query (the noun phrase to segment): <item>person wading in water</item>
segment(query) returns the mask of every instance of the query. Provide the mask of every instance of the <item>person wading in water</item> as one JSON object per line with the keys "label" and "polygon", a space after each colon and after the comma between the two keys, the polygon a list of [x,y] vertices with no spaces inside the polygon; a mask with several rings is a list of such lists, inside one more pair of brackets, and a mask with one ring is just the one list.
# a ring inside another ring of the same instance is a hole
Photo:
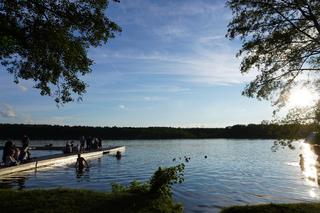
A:
{"label": "person wading in water", "polygon": [[78,155],[77,161],[75,165],[76,169],[79,171],[84,171],[82,170],[86,167],[87,168],[89,168],[89,166],[86,160],[82,157],[81,156],[80,152]]}

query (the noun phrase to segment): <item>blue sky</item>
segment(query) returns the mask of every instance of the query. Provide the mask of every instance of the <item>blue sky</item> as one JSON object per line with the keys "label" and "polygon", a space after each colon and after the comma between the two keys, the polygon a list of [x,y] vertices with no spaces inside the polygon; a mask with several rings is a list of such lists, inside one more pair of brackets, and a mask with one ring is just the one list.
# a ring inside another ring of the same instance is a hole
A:
{"label": "blue sky", "polygon": [[269,102],[260,101],[241,96],[241,92],[247,82],[254,78],[254,73],[243,75],[239,72],[240,59],[235,58],[236,51],[241,47],[240,41],[230,41],[225,38],[227,25],[232,16],[229,9],[225,7],[225,1],[185,0],[166,1],[138,0],[121,0],[121,3],[111,3],[106,12],[107,16],[119,24],[123,29],[122,33],[102,47],[88,50],[88,55],[96,61],[92,68],[93,72],[85,77],[89,87],[81,102],[69,103],[62,107],[56,108],[53,98],[40,96],[39,91],[32,88],[34,82],[22,81],[19,85],[13,84],[13,77],[2,69],[0,73],[0,123],[29,123],[102,126],[158,126],[191,127],[222,127],[235,124],[259,123],[263,120],[270,120],[272,115],[272,108]]}

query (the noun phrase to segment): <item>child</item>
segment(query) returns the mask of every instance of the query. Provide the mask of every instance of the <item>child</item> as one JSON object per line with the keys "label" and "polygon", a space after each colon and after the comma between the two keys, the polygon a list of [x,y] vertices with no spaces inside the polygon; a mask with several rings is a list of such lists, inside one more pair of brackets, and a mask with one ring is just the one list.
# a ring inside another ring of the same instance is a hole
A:
{"label": "child", "polygon": [[77,170],[82,171],[84,168],[85,167],[89,168],[89,166],[86,160],[82,157],[81,156],[80,152],[78,155],[77,161],[75,165],[75,168],[76,166]]}

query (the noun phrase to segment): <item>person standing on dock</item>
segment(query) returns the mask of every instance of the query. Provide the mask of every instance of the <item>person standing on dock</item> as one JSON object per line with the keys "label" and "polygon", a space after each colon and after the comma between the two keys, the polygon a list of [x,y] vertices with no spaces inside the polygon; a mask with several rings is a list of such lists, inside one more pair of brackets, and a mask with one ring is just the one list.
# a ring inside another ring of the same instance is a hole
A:
{"label": "person standing on dock", "polygon": [[30,151],[29,150],[29,143],[30,141],[28,136],[26,135],[24,135],[22,141],[22,148],[19,156],[19,160],[22,161],[29,160],[31,155]]}
{"label": "person standing on dock", "polygon": [[88,168],[89,168],[89,166],[86,160],[82,157],[81,156],[80,152],[78,155],[77,161],[75,165],[75,166],[78,171],[82,171],[85,167]]}
{"label": "person standing on dock", "polygon": [[65,153],[72,153],[72,147],[70,142],[68,141],[66,142]]}
{"label": "person standing on dock", "polygon": [[87,151],[90,151],[92,147],[92,137],[90,136],[86,138],[86,147]]}
{"label": "person standing on dock", "polygon": [[101,137],[98,137],[98,149],[102,149],[102,141]]}
{"label": "person standing on dock", "polygon": [[85,137],[83,136],[81,136],[80,141],[80,152],[84,152],[85,148]]}

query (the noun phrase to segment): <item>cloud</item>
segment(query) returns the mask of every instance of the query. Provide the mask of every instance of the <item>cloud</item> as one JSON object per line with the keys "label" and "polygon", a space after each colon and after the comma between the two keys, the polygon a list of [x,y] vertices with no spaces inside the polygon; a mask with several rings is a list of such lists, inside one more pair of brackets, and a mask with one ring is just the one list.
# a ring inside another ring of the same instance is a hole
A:
{"label": "cloud", "polygon": [[20,90],[23,92],[26,92],[28,89],[26,86],[22,85],[18,85]]}
{"label": "cloud", "polygon": [[143,100],[150,102],[155,101],[159,101],[166,100],[168,99],[164,97],[150,96],[147,96],[143,97]]}
{"label": "cloud", "polygon": [[121,105],[123,104],[119,105],[120,110],[121,109],[125,109],[126,108],[125,105]]}
{"label": "cloud", "polygon": [[[162,52],[155,52],[148,54],[136,52],[120,52],[100,54],[100,57],[104,58],[104,62],[111,60],[134,60],[136,68],[131,70],[126,74],[135,75],[166,75],[171,76],[180,81],[190,82],[191,81],[201,84],[209,84],[213,85],[238,84],[247,82],[253,79],[255,73],[251,72],[245,75],[242,75],[239,70],[240,59],[235,58],[235,54],[233,50],[228,50],[228,46],[225,46],[223,51],[219,52],[219,51],[207,49],[198,45],[195,45],[192,55],[185,55]],[[152,67],[145,66],[148,62],[152,63]],[[99,58],[98,61],[102,61]]]}
{"label": "cloud", "polygon": [[[135,17],[143,17],[147,15],[152,15],[155,19],[157,16],[160,20],[164,17],[169,17],[169,18],[185,16],[193,16],[207,14],[214,14],[214,12],[219,10],[224,9],[224,1],[210,1],[208,2],[196,0],[198,1],[191,0],[189,1],[157,1],[135,0],[136,1],[128,0],[124,0],[119,4],[115,5],[115,8],[119,8],[125,13],[129,12],[135,14],[134,18]],[[148,21],[146,18],[144,21]]]}
{"label": "cloud", "polygon": [[7,104],[6,104],[0,109],[0,113],[3,117],[10,118],[14,118],[16,117],[16,113],[13,108],[13,107]]}
{"label": "cloud", "polygon": [[217,43],[215,42],[219,43],[225,39],[224,35],[214,35],[210,36],[206,36],[200,37],[198,38],[198,42],[201,44],[208,44]]}
{"label": "cloud", "polygon": [[175,39],[183,38],[190,34],[190,32],[183,26],[179,24],[175,23],[176,24],[172,24],[164,25],[160,27],[154,29],[153,32],[162,39],[166,41],[171,41]]}
{"label": "cloud", "polygon": [[[247,75],[242,75],[239,70],[241,58],[235,57],[240,44],[225,38],[226,28],[229,16],[232,12],[224,6],[225,1],[167,1],[163,2],[142,0],[138,0],[133,2],[129,0],[124,0],[115,11],[125,14],[123,17],[130,18],[136,18],[140,20],[127,23],[123,28],[127,30],[116,43],[115,48],[102,48],[90,50],[90,54],[95,61],[97,65],[102,66],[107,64],[109,71],[116,65],[119,73],[117,81],[134,80],[148,78],[152,80],[156,77],[166,78],[172,82],[180,85],[181,82],[202,86],[207,85],[230,85],[246,83],[252,80],[254,76],[252,72]],[[113,74],[109,74],[112,80]],[[124,64],[128,64],[125,68]]]}

